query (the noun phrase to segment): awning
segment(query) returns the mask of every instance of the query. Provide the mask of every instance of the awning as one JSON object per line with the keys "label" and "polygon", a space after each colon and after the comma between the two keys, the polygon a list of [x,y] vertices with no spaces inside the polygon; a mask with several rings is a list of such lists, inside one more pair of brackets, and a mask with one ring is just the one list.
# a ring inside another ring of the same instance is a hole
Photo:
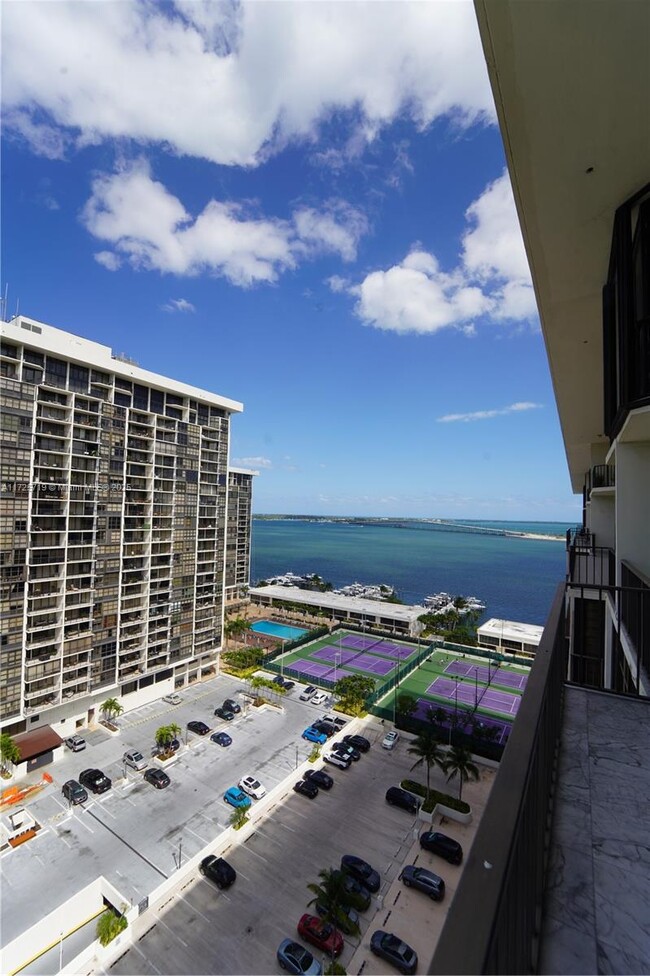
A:
{"label": "awning", "polygon": [[21,761],[26,761],[37,757],[62,745],[63,741],[59,735],[49,726],[44,726],[33,731],[20,734],[12,737],[15,744],[20,749],[21,757]]}

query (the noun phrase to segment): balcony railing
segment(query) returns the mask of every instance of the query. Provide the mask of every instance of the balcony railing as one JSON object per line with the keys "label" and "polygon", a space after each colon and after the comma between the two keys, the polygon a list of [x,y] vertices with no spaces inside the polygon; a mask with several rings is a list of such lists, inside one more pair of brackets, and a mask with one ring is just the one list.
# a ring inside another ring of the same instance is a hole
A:
{"label": "balcony railing", "polygon": [[[555,763],[561,729],[563,686],[566,667],[567,645],[564,633],[564,585],[560,585],[534,661],[516,721],[510,737],[436,949],[429,972],[435,974],[531,973],[536,971],[545,876],[545,856],[549,835],[549,822]],[[471,937],[468,937],[468,920],[471,920]]]}

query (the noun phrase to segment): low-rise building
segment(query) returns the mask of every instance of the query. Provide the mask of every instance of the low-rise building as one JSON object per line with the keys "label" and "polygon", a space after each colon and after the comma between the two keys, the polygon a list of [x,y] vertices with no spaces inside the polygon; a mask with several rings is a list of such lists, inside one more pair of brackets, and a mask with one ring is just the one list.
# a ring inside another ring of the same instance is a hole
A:
{"label": "low-rise building", "polygon": [[478,646],[508,654],[520,654],[530,656],[534,656],[543,634],[543,627],[531,624],[494,618],[490,619],[477,628]]}

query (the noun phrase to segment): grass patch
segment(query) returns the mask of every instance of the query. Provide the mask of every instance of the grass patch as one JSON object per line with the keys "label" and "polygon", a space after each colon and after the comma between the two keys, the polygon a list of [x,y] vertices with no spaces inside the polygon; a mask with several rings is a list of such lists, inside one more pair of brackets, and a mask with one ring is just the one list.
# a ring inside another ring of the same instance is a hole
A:
{"label": "grass patch", "polygon": [[430,790],[428,796],[426,786],[416,781],[406,779],[401,782],[401,787],[408,791],[424,798],[424,802],[422,806],[422,810],[427,813],[432,813],[437,803],[442,804],[460,813],[467,814],[471,812],[470,806],[464,801],[460,800],[453,796],[433,789]]}

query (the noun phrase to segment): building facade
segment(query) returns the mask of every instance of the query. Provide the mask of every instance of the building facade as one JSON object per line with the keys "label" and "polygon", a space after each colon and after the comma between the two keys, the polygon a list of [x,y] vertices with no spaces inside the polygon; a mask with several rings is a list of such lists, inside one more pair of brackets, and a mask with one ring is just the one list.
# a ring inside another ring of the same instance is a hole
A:
{"label": "building facade", "polygon": [[[21,316],[1,325],[2,491],[0,502],[2,653],[0,668],[0,723],[8,732],[17,733],[54,721],[63,733],[93,720],[102,701],[111,696],[134,705],[216,672],[222,632],[228,525],[228,463],[230,416],[242,410],[242,404],[147,371],[107,347]],[[246,519],[237,519],[236,553],[250,550]],[[243,561],[235,560],[238,581],[244,577]]]}
{"label": "building facade", "polygon": [[507,654],[521,654],[530,657],[535,655],[543,633],[543,627],[525,623],[490,618],[477,628],[478,646]]}
{"label": "building facade", "polygon": [[245,596],[250,582],[250,566],[251,558],[253,478],[259,473],[255,471],[230,467],[228,475],[228,491],[225,580],[225,594],[227,603]]}

